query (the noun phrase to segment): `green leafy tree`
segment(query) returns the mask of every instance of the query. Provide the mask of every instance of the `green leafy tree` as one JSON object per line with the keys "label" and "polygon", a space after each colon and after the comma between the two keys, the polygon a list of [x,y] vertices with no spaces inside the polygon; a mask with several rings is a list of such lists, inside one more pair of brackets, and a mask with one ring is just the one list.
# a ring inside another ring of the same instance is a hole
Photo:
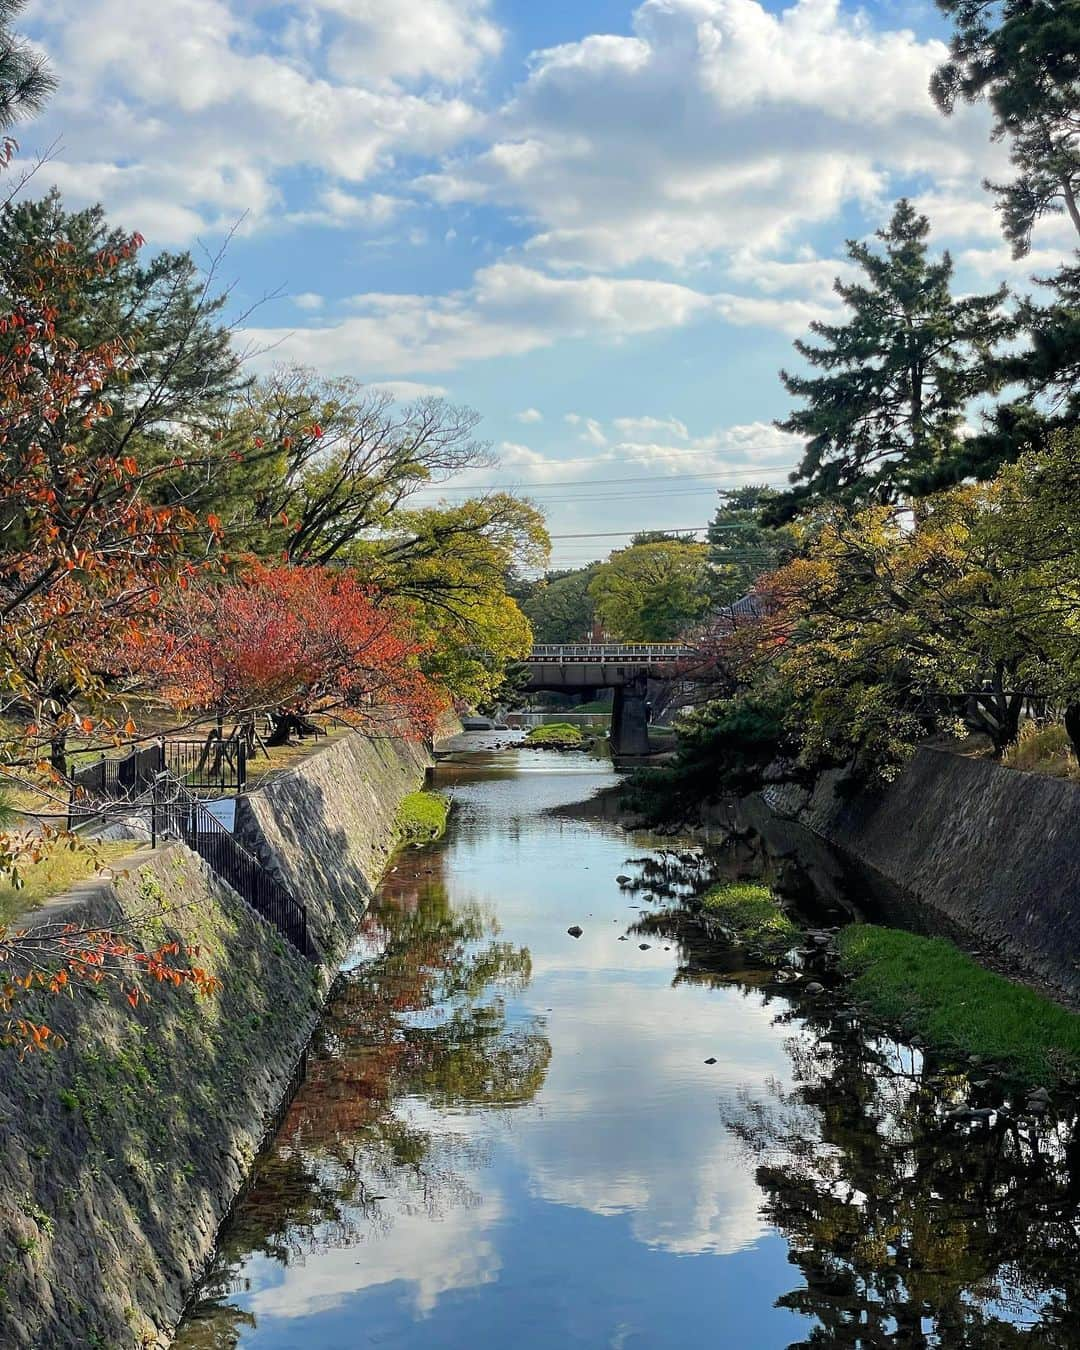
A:
{"label": "green leafy tree", "polygon": [[550,545],[543,517],[533,506],[506,494],[495,494],[456,505],[398,512],[389,520],[385,534],[360,543],[342,556],[407,615],[419,639],[431,649],[423,664],[425,673],[450,690],[455,697],[474,706],[489,706],[499,698],[509,668],[529,655],[533,636],[527,619],[510,593],[517,573],[545,564]]}
{"label": "green leafy tree", "polygon": [[215,513],[232,545],[264,555],[284,553],[292,563],[326,565],[370,533],[384,529],[417,491],[437,485],[458,472],[490,463],[487,445],[473,437],[479,415],[435,397],[401,403],[385,390],[371,389],[351,377],[330,378],[303,367],[287,367],[254,384],[207,423],[202,439],[204,454],[213,461],[213,472],[176,476],[175,491],[194,509]]}
{"label": "green leafy tree", "polygon": [[591,564],[583,568],[549,572],[542,580],[528,587],[520,602],[522,610],[530,622],[536,642],[550,644],[587,642],[591,635],[595,619],[595,603],[589,588],[601,564]]}
{"label": "green leafy tree", "polygon": [[599,619],[614,638],[630,642],[671,642],[701,620],[709,607],[708,546],[671,539],[665,541],[636,543],[611,555],[608,561],[598,568],[589,588]]}
{"label": "green leafy tree", "polygon": [[823,375],[780,374],[787,391],[806,405],[776,425],[807,440],[803,461],[791,480],[797,485],[768,505],[765,519],[777,524],[827,500],[852,505],[891,501],[925,492],[936,481],[953,477],[965,410],[970,401],[995,383],[989,360],[997,345],[1013,331],[1013,320],[1002,312],[1007,290],[955,299],[949,290],[954,266],[947,252],[936,262],[927,255],[929,221],[901,198],[888,227],[876,233],[881,247],[850,240],[847,251],[866,279],[849,283],[837,280],[835,289],[851,313],[845,324],[811,323],[820,345],[797,341],[796,350]]}
{"label": "green leafy tree", "polygon": [[7,128],[39,111],[57,85],[44,58],[13,32],[11,26],[26,7],[26,0],[0,0],[0,128]]}

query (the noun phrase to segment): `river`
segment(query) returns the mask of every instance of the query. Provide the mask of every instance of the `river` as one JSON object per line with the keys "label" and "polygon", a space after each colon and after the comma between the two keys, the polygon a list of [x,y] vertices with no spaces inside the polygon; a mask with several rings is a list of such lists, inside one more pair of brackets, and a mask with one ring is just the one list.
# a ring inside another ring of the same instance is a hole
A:
{"label": "river", "polygon": [[238,1346],[258,1350],[338,1350],[366,1346],[453,1350],[554,1350],[565,1347],[688,1348],[1080,1346],[1076,1117],[1053,1118],[1036,1132],[996,1120],[966,1129],[942,1128],[942,1108],[986,1091],[933,1064],[917,1050],[839,1023],[729,955],[702,948],[655,914],[705,875],[686,843],[629,837],[614,824],[559,811],[611,784],[611,766],[595,758],[521,749],[464,754],[439,766],[437,785],[455,794],[451,827],[443,843],[396,858],[309,1053],[307,1076],[221,1240],[215,1263],[176,1343],[184,1350]]}

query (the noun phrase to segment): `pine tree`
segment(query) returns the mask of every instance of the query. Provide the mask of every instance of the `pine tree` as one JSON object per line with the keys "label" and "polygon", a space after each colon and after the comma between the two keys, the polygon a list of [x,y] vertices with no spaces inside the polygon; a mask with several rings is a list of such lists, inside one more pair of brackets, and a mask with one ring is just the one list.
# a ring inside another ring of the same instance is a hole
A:
{"label": "pine tree", "polygon": [[[935,74],[930,87],[940,107],[949,114],[958,102],[988,101],[994,116],[992,136],[1008,143],[1015,176],[1011,182],[983,184],[996,196],[1004,233],[1018,258],[1028,254],[1035,225],[1042,217],[1066,215],[1080,237],[1080,4],[1071,0],[938,0],[939,7],[955,24],[949,59]],[[1026,335],[1026,345],[1000,363],[1001,383],[1023,386],[1021,396],[994,409],[981,433],[966,444],[963,471],[986,478],[1023,453],[1043,446],[1054,429],[1077,424],[1080,400],[1075,391],[1080,368],[1080,253],[1050,276],[1034,278],[1049,298],[1044,305],[1035,297],[1024,299],[1018,309],[1019,329]]]}
{"label": "pine tree", "polygon": [[929,221],[901,198],[888,227],[875,233],[881,247],[849,240],[848,255],[866,277],[850,284],[837,279],[835,289],[851,313],[845,324],[811,323],[821,345],[799,341],[794,345],[808,363],[826,373],[806,376],[781,371],[785,389],[807,405],[777,423],[781,430],[806,437],[805,457],[791,480],[796,486],[765,507],[765,520],[778,524],[827,500],[856,506],[920,495],[955,476],[966,406],[974,397],[992,387],[998,377],[992,361],[995,346],[1013,331],[1014,321],[1002,312],[1007,293],[1005,286],[990,294],[954,298],[949,290],[954,266],[947,252],[937,261],[928,256]]}
{"label": "pine tree", "polygon": [[55,87],[55,81],[45,60],[24,41],[11,32],[10,25],[25,7],[26,0],[0,0],[0,129],[8,128],[18,121],[38,112]]}
{"label": "pine tree", "polygon": [[993,137],[1008,140],[1016,177],[1011,183],[985,185],[997,196],[1005,233],[1018,257],[1027,253],[1036,221],[1044,215],[1066,213],[1080,236],[1080,7],[1075,0],[938,0],[939,8],[956,23],[948,60],[935,74],[930,87],[940,107],[948,113],[960,102],[989,101],[994,117]]}

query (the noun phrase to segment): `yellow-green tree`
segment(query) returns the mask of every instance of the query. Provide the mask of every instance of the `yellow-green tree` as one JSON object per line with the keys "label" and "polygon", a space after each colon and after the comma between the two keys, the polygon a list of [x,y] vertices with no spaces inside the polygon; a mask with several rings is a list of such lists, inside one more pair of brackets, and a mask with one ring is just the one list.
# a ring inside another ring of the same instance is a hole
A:
{"label": "yellow-green tree", "polygon": [[709,606],[709,551],[707,546],[674,538],[633,544],[612,554],[607,562],[599,568],[589,588],[603,626],[616,639],[631,642],[668,642],[676,639],[703,618]]}

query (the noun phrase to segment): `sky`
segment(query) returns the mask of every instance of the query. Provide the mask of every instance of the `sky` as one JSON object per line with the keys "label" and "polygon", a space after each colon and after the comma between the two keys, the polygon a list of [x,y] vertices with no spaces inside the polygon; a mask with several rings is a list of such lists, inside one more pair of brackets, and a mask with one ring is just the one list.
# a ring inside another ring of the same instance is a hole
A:
{"label": "sky", "polygon": [[1008,176],[1007,148],[991,142],[985,107],[941,116],[926,90],[948,34],[937,8],[920,0],[880,0],[864,8],[820,0],[283,0],[31,0],[20,27],[47,52],[61,84],[46,113],[21,131],[23,155],[50,152],[32,191],[57,184],[71,207],[102,201],[115,223],[144,234],[150,248],[183,248],[217,264],[254,370],[295,362],[392,388],[404,399],[432,392],[478,410],[495,462],[426,496],[458,501],[471,489],[513,485],[545,508],[554,537],[553,566],[572,566],[605,554],[639,528],[702,528],[715,510],[717,488],[783,480],[799,458],[799,442],[772,426],[790,407],[776,372],[798,363],[790,345],[812,319],[838,315],[833,279],[845,273],[844,244],[885,224],[897,196],[910,195],[932,220],[934,245],[953,251],[959,291],[983,291],[1051,269],[1066,254],[1069,238],[1059,221],[1043,226],[1028,260],[1012,261],[982,179]]}

